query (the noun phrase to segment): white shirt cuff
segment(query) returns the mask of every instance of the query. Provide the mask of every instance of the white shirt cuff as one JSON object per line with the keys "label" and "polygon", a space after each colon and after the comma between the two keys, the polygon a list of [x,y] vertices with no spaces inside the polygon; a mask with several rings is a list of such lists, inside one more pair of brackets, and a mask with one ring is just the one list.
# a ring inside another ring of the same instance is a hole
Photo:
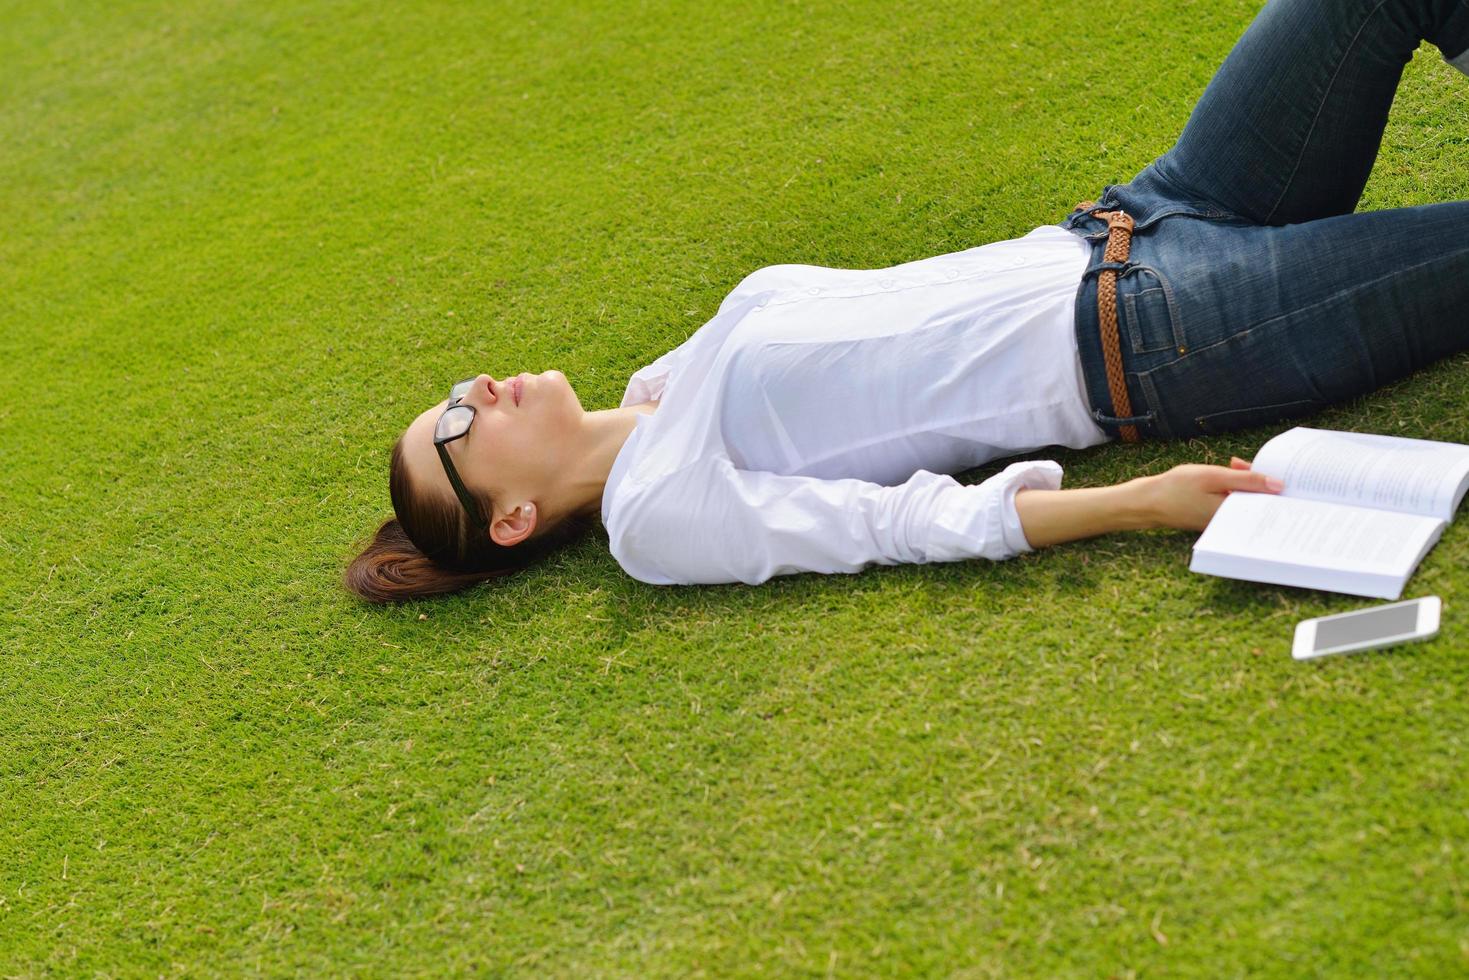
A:
{"label": "white shirt cuff", "polygon": [[1034,550],[1024,536],[1014,501],[1014,494],[1020,488],[1059,489],[1063,470],[1058,463],[1050,460],[1015,462],[1002,471],[976,485],[960,485],[950,476],[925,475],[946,484],[940,496],[934,498],[934,509],[920,519],[924,521],[921,553],[924,561],[952,561],[971,558],[1003,560]]}
{"label": "white shirt cuff", "polygon": [[1035,551],[1026,538],[1015,504],[1015,494],[1021,487],[1052,490],[1059,489],[1062,481],[1063,469],[1057,462],[1049,460],[1015,462],[991,479],[1000,483],[1002,494],[1001,521],[1005,549],[1015,554]]}

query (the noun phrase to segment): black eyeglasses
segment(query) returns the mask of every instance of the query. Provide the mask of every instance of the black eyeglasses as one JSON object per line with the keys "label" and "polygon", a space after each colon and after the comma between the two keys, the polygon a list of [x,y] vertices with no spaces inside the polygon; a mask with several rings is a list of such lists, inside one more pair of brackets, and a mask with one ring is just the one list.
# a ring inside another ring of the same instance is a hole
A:
{"label": "black eyeglasses", "polygon": [[451,387],[448,406],[437,422],[434,434],[434,444],[454,491],[471,520],[480,531],[487,531],[488,527],[477,500],[472,496],[457,473],[447,449],[447,444],[468,434],[476,413],[474,406],[460,403],[476,379],[470,378],[457,383]]}

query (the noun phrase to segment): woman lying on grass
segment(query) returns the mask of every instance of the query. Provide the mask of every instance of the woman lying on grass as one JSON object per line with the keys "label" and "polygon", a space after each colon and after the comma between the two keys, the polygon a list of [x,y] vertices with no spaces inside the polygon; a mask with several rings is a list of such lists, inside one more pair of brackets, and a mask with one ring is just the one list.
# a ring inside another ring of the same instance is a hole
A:
{"label": "woman lying on grass", "polygon": [[[1202,530],[1228,491],[1279,491],[1237,457],[1229,467],[1189,464],[1108,487],[1060,490],[1062,468],[1052,460],[1017,462],[979,485],[961,485],[948,474],[1049,445],[1083,448],[1118,438],[1176,439],[1287,420],[1378,388],[1469,345],[1469,200],[1353,214],[1370,173],[1403,67],[1426,37],[1453,66],[1469,75],[1469,0],[1269,0],[1213,77],[1176,145],[1125,185],[1107,185],[1098,202],[1020,237],[875,271],[778,264],[748,275],[685,343],[633,375],[618,408],[587,412],[561,372],[467,379],[416,419],[393,447],[389,485],[395,513],[347,570],[350,590],[374,602],[442,594],[524,567],[600,514],[616,559],[631,576],[653,584],[748,582],[801,571],[854,572],[868,565],[1010,557],[1040,547],[1118,530],[1157,527]],[[1111,397],[1100,330],[1098,276],[1114,271],[1125,400]],[[1109,211],[1123,211],[1135,225],[1126,261],[1105,261]]]}

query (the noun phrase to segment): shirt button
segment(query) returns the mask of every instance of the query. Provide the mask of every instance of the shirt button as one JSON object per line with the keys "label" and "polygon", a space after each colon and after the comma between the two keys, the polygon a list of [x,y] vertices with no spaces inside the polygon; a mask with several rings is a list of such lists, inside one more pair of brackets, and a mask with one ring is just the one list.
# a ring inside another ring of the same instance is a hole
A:
{"label": "shirt button", "polygon": [[892,289],[895,284],[895,280],[891,279],[885,279],[880,283],[884,289]]}
{"label": "shirt button", "polygon": [[947,270],[947,275],[949,279],[957,278],[958,274],[959,274],[957,270],[951,268]]}
{"label": "shirt button", "polygon": [[810,287],[807,292],[811,295],[816,295],[820,294],[822,290],[818,287]]}

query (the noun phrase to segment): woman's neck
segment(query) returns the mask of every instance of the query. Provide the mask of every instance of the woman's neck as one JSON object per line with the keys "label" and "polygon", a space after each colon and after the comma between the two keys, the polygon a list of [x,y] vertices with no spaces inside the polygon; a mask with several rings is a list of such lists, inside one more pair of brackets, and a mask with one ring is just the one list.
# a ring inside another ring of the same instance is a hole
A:
{"label": "woman's neck", "polygon": [[600,513],[602,497],[615,459],[635,427],[637,418],[652,414],[659,405],[652,401],[618,408],[588,412],[583,415],[579,447],[574,457],[575,461],[563,486],[566,497],[564,505],[568,512],[587,515]]}

